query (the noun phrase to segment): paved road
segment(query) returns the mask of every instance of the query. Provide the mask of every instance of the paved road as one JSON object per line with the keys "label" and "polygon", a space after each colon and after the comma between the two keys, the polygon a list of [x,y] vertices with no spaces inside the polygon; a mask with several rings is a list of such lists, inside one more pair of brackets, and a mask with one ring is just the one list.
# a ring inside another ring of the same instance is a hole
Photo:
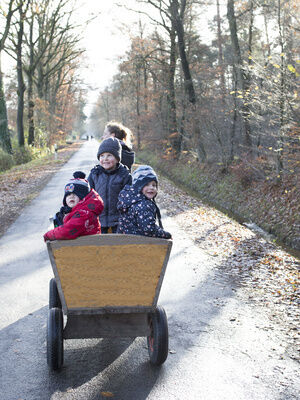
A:
{"label": "paved road", "polygon": [[37,198],[29,205],[0,241],[0,400],[59,400],[99,400],[112,393],[115,400],[173,400],[178,399],[199,400],[286,400],[299,398],[300,390],[299,365],[285,354],[280,341],[280,327],[273,326],[271,331],[262,329],[265,324],[265,317],[249,303],[236,296],[238,287],[221,275],[214,262],[193,243],[171,218],[164,218],[165,228],[173,233],[174,244],[161,292],[159,303],[165,307],[169,318],[170,353],[166,362],[161,368],[154,368],[149,363],[145,338],[127,339],[65,340],[65,357],[64,366],[60,372],[49,372],[46,361],[46,324],[48,300],[48,284],[52,271],[42,236],[49,226],[48,218],[59,208],[65,183],[75,170],[81,169],[87,173],[94,164],[98,142],[90,141],[55,175]]}

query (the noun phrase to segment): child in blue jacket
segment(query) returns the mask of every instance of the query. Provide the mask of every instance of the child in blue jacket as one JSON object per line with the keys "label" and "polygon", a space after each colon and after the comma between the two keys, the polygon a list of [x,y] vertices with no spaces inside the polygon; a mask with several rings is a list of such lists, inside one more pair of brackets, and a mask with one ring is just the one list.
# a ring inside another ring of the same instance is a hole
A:
{"label": "child in blue jacket", "polygon": [[[150,166],[146,165],[141,165],[132,175],[132,186],[126,185],[124,189],[120,192],[117,207],[120,213],[118,228],[116,233],[131,234],[163,238],[167,239],[171,239],[171,234],[163,229],[161,218],[160,211],[154,200],[158,191],[158,179],[156,174]],[[159,227],[156,223],[156,217],[158,219]]]}
{"label": "child in blue jacket", "polygon": [[104,204],[104,209],[100,216],[101,229],[102,233],[106,233],[110,232],[115,233],[117,229],[119,214],[117,208],[118,195],[126,184],[131,184],[132,180],[129,169],[120,162],[122,148],[119,140],[113,137],[111,137],[102,141],[97,152],[97,157],[99,161],[99,165],[95,166],[91,171],[88,177],[88,181],[92,189],[93,189],[102,197]]}

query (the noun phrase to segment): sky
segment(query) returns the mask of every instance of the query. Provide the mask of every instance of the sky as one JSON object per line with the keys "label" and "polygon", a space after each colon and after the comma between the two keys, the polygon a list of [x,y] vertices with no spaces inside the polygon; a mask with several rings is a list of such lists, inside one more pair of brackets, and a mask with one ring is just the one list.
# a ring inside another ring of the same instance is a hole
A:
{"label": "sky", "polygon": [[[97,17],[85,27],[83,31],[83,45],[86,49],[85,58],[88,67],[84,69],[83,74],[89,90],[88,97],[88,103],[85,111],[88,115],[97,99],[99,91],[105,89],[110,83],[113,77],[117,72],[118,68],[118,57],[123,55],[130,46],[129,33],[124,32],[122,28],[125,24],[134,27],[134,23],[139,19],[136,13],[118,5],[122,1],[114,0],[107,1],[91,0],[80,0],[84,6],[83,10],[79,10],[79,19],[83,17],[87,19],[93,14]],[[126,7],[133,9],[137,8],[135,0],[126,0]]]}
{"label": "sky", "polygon": [[84,58],[88,67],[83,68],[83,77],[88,87],[88,100],[87,111],[90,112],[93,104],[97,99],[99,91],[108,86],[113,76],[117,71],[117,56],[125,53],[129,45],[129,40],[127,35],[121,35],[118,26],[123,21],[125,22],[127,18],[132,18],[127,11],[116,6],[115,1],[86,0],[81,2],[87,6],[82,10],[83,18],[87,19],[94,15],[96,16],[94,20],[87,25],[83,32],[83,39],[82,44],[86,51]]}

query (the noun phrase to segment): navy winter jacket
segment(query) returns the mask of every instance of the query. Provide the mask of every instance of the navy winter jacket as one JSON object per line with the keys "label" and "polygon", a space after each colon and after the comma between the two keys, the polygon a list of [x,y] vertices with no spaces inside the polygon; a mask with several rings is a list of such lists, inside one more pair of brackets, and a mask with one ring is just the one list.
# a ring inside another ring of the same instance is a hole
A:
{"label": "navy winter jacket", "polygon": [[134,163],[135,157],[135,152],[130,149],[121,139],[120,141],[122,147],[121,158],[121,160],[122,164],[128,167],[129,171],[131,171],[132,164]]}
{"label": "navy winter jacket", "polygon": [[126,184],[131,184],[132,178],[130,173],[127,167],[120,163],[118,163],[116,169],[112,171],[108,171],[99,165],[95,166],[91,171],[88,178],[91,188],[96,190],[103,200],[104,204],[104,209],[100,216],[100,222],[102,227],[110,227],[117,226],[119,214],[117,208],[118,195]]}
{"label": "navy winter jacket", "polygon": [[126,185],[124,189],[120,192],[117,207],[120,213],[119,223],[117,233],[127,234],[131,234],[164,238],[169,239],[171,238],[171,234],[160,227],[156,224],[156,216],[160,215],[158,207],[155,202],[149,199],[143,194],[139,192],[132,186]]}

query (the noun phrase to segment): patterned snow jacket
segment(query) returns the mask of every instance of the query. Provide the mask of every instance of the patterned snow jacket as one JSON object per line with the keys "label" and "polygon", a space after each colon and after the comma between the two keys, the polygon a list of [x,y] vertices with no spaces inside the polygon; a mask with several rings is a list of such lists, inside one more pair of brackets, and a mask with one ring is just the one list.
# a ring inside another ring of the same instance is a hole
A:
{"label": "patterned snow jacket", "polygon": [[126,184],[131,184],[132,180],[131,175],[127,167],[120,163],[118,163],[116,169],[112,171],[108,171],[99,165],[95,166],[91,171],[88,178],[91,188],[95,189],[99,194],[103,200],[104,204],[104,210],[100,217],[101,227],[110,227],[117,226],[119,215],[117,208],[118,195]]}
{"label": "patterned snow jacket", "polygon": [[120,193],[117,207],[120,213],[119,222],[117,233],[127,234],[131,234],[164,238],[169,239],[171,238],[171,234],[163,229],[162,224],[160,228],[156,223],[156,216],[160,217],[159,209],[155,202],[149,199],[143,194],[139,192],[132,186],[126,185],[124,189]]}
{"label": "patterned snow jacket", "polygon": [[98,217],[103,209],[103,202],[100,196],[92,189],[87,196],[83,199],[64,217],[63,224],[47,232],[44,236],[44,240],[65,240],[74,239],[80,236],[97,234],[101,234],[101,226]]}

